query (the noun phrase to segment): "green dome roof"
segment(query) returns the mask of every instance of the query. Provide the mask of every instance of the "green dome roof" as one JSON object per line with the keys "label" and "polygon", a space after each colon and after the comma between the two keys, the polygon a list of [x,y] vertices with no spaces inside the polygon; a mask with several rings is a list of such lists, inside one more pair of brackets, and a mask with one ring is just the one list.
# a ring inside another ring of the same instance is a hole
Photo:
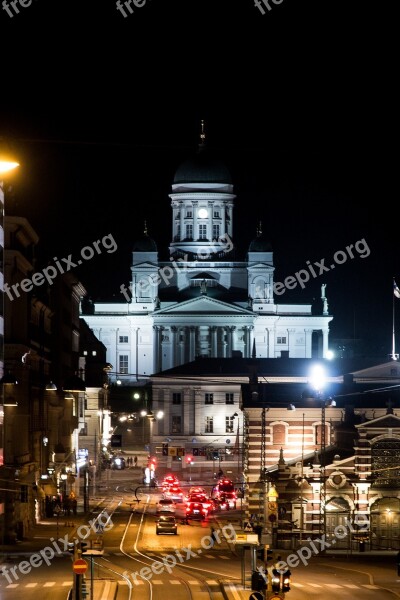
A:
{"label": "green dome roof", "polygon": [[219,160],[211,156],[210,152],[206,149],[200,148],[199,152],[193,157],[183,162],[178,168],[174,177],[174,184],[197,183],[210,183],[227,184],[232,185],[232,181],[230,173],[227,167]]}
{"label": "green dome roof", "polygon": [[146,233],[144,233],[142,237],[135,242],[133,249],[134,252],[157,252],[157,246],[154,240]]}
{"label": "green dome roof", "polygon": [[248,252],[270,252],[272,251],[272,247],[270,242],[265,238],[263,234],[257,236],[250,244]]}

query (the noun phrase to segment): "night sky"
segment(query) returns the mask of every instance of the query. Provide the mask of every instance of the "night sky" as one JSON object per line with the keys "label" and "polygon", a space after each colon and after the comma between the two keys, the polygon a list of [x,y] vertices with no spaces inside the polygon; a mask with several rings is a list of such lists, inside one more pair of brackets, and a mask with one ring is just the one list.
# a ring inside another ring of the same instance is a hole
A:
{"label": "night sky", "polygon": [[[208,143],[230,168],[235,187],[234,234],[238,259],[243,259],[260,220],[274,249],[277,282],[324,258],[329,266],[335,253],[363,239],[371,253],[363,259],[357,252],[344,263],[275,299],[280,303],[312,303],[316,312],[321,311],[320,288],[324,282],[332,315],[331,337],[364,339],[366,352],[391,353],[393,276],[399,280],[397,200],[398,132],[395,49],[395,9],[370,1],[345,2],[284,0],[262,15],[252,0],[149,0],[124,19],[113,0],[89,1],[35,0],[11,18],[0,6],[0,32],[2,59],[0,94],[0,130],[22,162],[6,207],[28,218],[40,237],[38,262],[78,254],[81,248],[111,232],[118,245],[118,252],[102,255],[81,265],[75,272],[93,299],[120,297],[119,285],[129,283],[132,246],[147,219],[149,233],[158,243],[160,259],[168,259],[167,247],[171,237],[171,210],[168,196],[176,168],[197,148],[201,119],[205,120]],[[400,350],[400,303],[398,299],[398,345]]]}

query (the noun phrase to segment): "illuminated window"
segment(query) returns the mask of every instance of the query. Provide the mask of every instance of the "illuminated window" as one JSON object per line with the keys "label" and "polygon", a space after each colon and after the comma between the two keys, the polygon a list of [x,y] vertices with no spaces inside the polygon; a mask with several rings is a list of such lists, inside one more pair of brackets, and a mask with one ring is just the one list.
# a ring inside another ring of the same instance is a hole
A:
{"label": "illuminated window", "polygon": [[128,362],[129,358],[128,355],[119,355],[119,373],[123,374],[127,374],[128,372]]}
{"label": "illuminated window", "polygon": [[225,417],[226,425],[226,433],[233,433],[234,431],[234,417],[232,416],[227,416]]}
{"label": "illuminated window", "polygon": [[199,225],[199,240],[203,240],[207,239],[207,226],[205,225]]}

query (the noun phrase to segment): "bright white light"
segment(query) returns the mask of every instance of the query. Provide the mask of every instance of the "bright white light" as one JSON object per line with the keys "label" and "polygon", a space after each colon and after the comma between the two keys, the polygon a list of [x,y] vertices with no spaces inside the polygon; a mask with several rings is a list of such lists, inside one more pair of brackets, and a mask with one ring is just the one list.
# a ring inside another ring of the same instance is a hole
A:
{"label": "bright white light", "polygon": [[320,365],[314,365],[312,368],[309,379],[312,386],[315,390],[320,391],[323,389],[326,382],[326,377],[324,368]]}
{"label": "bright white light", "polygon": [[159,419],[163,418],[164,414],[165,413],[161,410],[159,410],[158,412],[157,410],[156,417],[158,419]]}
{"label": "bright white light", "polygon": [[325,358],[329,360],[331,360],[335,358],[335,355],[333,351],[332,350],[328,350],[326,353],[326,354]]}

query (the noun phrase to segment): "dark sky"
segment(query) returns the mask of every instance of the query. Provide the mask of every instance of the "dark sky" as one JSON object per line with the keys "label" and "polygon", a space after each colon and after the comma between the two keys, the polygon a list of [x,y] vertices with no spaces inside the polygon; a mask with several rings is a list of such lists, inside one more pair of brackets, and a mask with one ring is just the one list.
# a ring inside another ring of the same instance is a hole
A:
{"label": "dark sky", "polygon": [[120,284],[129,282],[130,251],[147,218],[149,232],[157,241],[161,258],[165,258],[171,234],[170,188],[176,167],[197,147],[200,119],[206,120],[208,142],[231,169],[237,197],[234,214],[234,239],[243,258],[260,220],[273,245],[278,282],[324,257],[330,266],[334,254],[364,238],[371,254],[362,260],[359,254],[300,288],[285,292],[278,302],[312,302],[318,309],[321,283],[326,283],[334,337],[362,337],[383,355],[391,351],[392,307],[392,277],[400,278],[397,247],[398,227],[396,215],[398,158],[397,75],[394,9],[369,0],[346,2],[284,0],[262,15],[251,0],[149,0],[125,18],[116,10],[115,0],[35,0],[12,17],[0,9],[2,61],[0,92],[0,132],[20,157],[21,167],[13,182],[16,210],[29,218],[41,238],[39,259],[76,255],[82,247],[111,232],[117,242],[119,251],[90,260],[76,271],[93,299],[117,294]]}

